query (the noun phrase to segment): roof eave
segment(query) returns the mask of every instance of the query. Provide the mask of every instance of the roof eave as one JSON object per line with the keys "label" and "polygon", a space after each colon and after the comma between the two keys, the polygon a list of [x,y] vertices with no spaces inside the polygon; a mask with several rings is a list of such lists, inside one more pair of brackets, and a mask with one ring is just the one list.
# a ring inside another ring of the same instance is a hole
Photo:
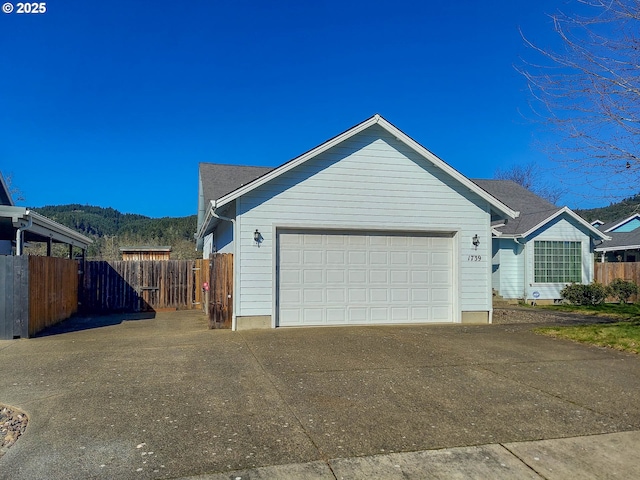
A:
{"label": "roof eave", "polygon": [[640,249],[640,244],[638,245],[622,245],[607,247],[598,247],[594,249],[594,251],[599,252],[606,253],[606,252],[623,250]]}

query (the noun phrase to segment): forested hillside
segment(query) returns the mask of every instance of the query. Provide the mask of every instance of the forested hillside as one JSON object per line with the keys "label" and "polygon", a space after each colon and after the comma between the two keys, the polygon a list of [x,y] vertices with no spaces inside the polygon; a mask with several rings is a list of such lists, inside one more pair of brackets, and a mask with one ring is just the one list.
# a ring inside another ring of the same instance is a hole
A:
{"label": "forested hillside", "polygon": [[[94,243],[89,248],[88,255],[89,259],[104,259],[111,260],[120,258],[119,248],[126,246],[172,246],[171,258],[198,258],[193,237],[196,230],[197,216],[152,218],[136,214],[124,214],[112,208],[106,208],[94,206],[72,204],[70,205],[48,206],[32,209],[36,212],[77,231],[93,239]],[[42,245],[32,247],[36,254],[38,249],[43,249]]]}
{"label": "forested hillside", "polygon": [[640,213],[640,193],[634,196],[617,203],[613,203],[606,207],[602,207],[590,209],[576,210],[576,212],[588,221],[600,220],[606,223],[618,219],[623,219],[635,213]]}

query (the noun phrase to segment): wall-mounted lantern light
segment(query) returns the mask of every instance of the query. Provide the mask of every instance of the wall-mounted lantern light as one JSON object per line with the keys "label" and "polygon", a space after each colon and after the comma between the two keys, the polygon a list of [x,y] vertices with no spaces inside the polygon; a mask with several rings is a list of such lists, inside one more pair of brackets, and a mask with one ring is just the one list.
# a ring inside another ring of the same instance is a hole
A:
{"label": "wall-mounted lantern light", "polygon": [[256,229],[253,235],[254,240],[257,245],[259,246],[262,240],[262,236],[258,229]]}
{"label": "wall-mounted lantern light", "polygon": [[473,236],[472,243],[474,245],[475,249],[476,251],[478,247],[480,243],[480,241],[478,235],[477,234]]}

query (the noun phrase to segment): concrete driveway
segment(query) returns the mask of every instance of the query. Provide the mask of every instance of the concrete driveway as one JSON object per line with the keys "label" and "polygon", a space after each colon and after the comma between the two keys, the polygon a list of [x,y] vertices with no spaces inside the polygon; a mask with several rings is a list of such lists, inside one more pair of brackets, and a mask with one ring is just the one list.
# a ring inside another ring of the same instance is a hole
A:
{"label": "concrete driveway", "polygon": [[236,332],[206,329],[206,320],[199,312],[172,312],[137,320],[135,316],[76,319],[56,334],[28,340],[0,341],[0,402],[26,410],[31,421],[25,434],[0,461],[0,478],[172,478],[202,475],[208,479],[238,478],[422,478],[452,478],[567,478],[567,472],[615,478],[637,476],[640,463],[640,359],[633,355],[551,339],[530,333],[531,325],[352,327],[290,329]]}

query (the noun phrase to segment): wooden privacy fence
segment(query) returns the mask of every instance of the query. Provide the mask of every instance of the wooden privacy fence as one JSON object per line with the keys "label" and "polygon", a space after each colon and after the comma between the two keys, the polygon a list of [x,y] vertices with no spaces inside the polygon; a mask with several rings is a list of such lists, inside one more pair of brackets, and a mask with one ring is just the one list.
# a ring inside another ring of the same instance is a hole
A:
{"label": "wooden privacy fence", "polygon": [[78,263],[73,260],[49,257],[29,256],[0,256],[0,339],[9,339],[32,336],[49,326],[68,318],[78,311]]}
{"label": "wooden privacy fence", "polygon": [[[617,278],[634,282],[640,286],[640,262],[595,262],[595,281],[606,286]],[[634,302],[638,301],[638,296],[631,296],[630,301]]]}
{"label": "wooden privacy fence", "polygon": [[220,273],[211,279],[211,265],[223,263],[232,271],[233,265],[233,255],[225,254],[226,260],[216,260],[221,254],[209,260],[121,261],[86,261],[81,298],[82,311],[95,313],[114,312],[132,312],[155,311],[165,309],[204,309],[205,299],[203,285],[208,282],[211,294],[222,290],[218,283],[226,277]]}

